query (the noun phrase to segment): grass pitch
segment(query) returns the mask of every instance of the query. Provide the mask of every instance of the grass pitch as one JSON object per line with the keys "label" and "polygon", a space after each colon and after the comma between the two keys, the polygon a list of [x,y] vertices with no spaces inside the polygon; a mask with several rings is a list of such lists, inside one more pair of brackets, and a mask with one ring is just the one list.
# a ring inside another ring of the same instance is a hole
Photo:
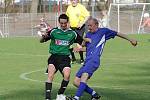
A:
{"label": "grass pitch", "polygon": [[[90,87],[91,86],[99,93],[102,95],[101,100],[149,100],[150,96],[150,38],[150,34],[145,34],[141,35],[129,35],[137,39],[139,43],[137,47],[132,47],[128,41],[122,40],[118,38],[108,41],[105,46],[103,54],[101,60],[101,66],[95,73],[88,83]],[[48,55],[49,57],[48,50],[48,43],[40,44],[38,38],[31,38],[27,37],[25,38],[0,38],[0,100],[44,100],[44,83],[46,79],[46,75],[44,74],[46,67],[47,61]],[[69,85],[65,93],[65,94],[70,95],[74,95],[76,88],[72,86],[72,82],[76,72],[80,68],[81,64],[73,64],[72,67],[71,80]],[[57,73],[54,81],[52,93],[53,99],[55,99],[58,90],[62,79],[60,73]],[[90,100],[90,96],[87,94],[85,92],[81,99],[82,100]],[[79,58],[77,53],[76,56]]]}

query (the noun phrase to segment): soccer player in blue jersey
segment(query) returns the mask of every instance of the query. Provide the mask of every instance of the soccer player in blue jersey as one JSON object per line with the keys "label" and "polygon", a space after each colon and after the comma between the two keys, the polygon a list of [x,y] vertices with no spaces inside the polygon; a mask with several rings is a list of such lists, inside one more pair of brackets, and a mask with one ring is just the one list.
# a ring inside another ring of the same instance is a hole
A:
{"label": "soccer player in blue jersey", "polygon": [[[67,100],[79,100],[79,99],[82,95],[84,91],[88,93],[92,96],[91,100],[99,100],[101,96],[95,91],[90,87],[87,85],[87,81],[91,78],[94,72],[99,68],[100,64],[100,58],[102,54],[104,46],[105,46],[106,41],[117,36],[124,39],[129,41],[133,46],[135,46],[137,45],[137,41],[133,39],[131,39],[124,34],[123,34],[119,32],[114,31],[107,28],[98,28],[99,24],[98,25],[98,20],[94,18],[90,18],[88,21],[88,27],[89,31],[86,35],[85,38],[90,41],[86,42],[83,42],[82,46],[84,45],[86,48],[86,57],[85,61],[83,65],[76,74],[76,76],[74,80],[74,85],[78,88],[74,97],[66,97]],[[81,47],[83,48],[77,48],[73,50],[77,51],[84,51],[85,48]]]}

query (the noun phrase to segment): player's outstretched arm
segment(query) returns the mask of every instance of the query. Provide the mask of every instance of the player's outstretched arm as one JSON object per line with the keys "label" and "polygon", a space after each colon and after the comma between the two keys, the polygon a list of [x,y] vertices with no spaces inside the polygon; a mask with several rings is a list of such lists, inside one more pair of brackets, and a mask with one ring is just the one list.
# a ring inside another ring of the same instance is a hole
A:
{"label": "player's outstretched arm", "polygon": [[129,41],[133,46],[136,46],[137,45],[137,41],[128,37],[128,36],[119,32],[117,34],[118,38],[119,37]]}

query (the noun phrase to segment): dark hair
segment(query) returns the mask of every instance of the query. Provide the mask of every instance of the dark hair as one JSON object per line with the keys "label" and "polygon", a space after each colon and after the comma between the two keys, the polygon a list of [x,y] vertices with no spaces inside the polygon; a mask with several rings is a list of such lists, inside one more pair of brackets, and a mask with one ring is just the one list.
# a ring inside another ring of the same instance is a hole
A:
{"label": "dark hair", "polygon": [[68,23],[69,19],[69,17],[65,14],[61,14],[59,17],[58,21],[60,22],[60,19],[66,19]]}

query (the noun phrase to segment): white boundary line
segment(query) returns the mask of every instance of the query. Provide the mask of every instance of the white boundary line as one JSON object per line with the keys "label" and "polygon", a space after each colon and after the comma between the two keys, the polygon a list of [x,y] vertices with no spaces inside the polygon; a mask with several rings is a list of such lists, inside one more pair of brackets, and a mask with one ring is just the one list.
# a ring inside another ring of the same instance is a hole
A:
{"label": "white boundary line", "polygon": [[[37,72],[41,71],[43,70],[36,70],[34,71],[29,72],[25,73],[22,73],[19,77],[22,79],[31,81],[35,82],[44,83],[44,81],[37,80],[33,79],[27,77],[27,75]],[[54,82],[53,81],[54,84],[59,85],[61,84]],[[43,74],[44,74],[44,73],[43,72]]]}
{"label": "white boundary line", "polygon": [[[44,69],[40,70],[37,70],[25,73],[22,73],[20,76],[21,79],[30,81],[35,82],[44,83],[44,81],[32,79],[27,77],[27,75],[37,72],[42,71]],[[91,87],[98,88],[105,88],[118,89],[126,89],[128,88],[124,88],[116,86],[109,87],[99,86],[94,86],[90,85]],[[60,83],[54,82],[53,83],[53,84],[61,86],[60,85]],[[68,85],[71,86],[73,88],[75,86],[72,85]],[[43,72],[43,74],[44,74],[44,73]]]}

